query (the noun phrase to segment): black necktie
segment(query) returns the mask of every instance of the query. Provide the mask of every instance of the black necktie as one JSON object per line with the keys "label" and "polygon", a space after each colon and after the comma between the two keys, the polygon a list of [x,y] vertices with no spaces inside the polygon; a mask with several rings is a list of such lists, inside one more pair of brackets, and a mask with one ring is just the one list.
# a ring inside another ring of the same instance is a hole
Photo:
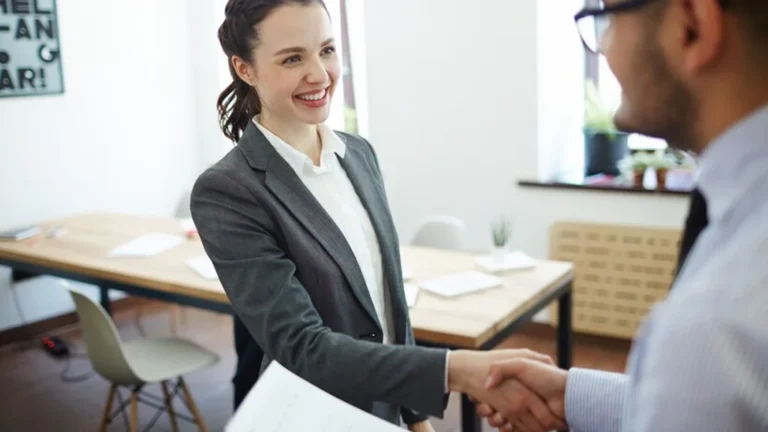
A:
{"label": "black necktie", "polygon": [[694,189],[691,196],[690,207],[683,236],[682,241],[678,264],[678,272],[680,271],[687,257],[694,245],[698,237],[708,224],[707,208],[705,198],[698,189]]}

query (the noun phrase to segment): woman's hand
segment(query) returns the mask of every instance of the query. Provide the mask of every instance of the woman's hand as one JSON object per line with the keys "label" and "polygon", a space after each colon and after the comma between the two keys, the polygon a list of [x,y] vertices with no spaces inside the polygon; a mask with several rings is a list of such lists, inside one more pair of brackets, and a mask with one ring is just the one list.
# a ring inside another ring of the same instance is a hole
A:
{"label": "woman's hand", "polygon": [[428,420],[426,420],[421,422],[413,424],[409,426],[409,430],[412,432],[435,432],[435,431],[431,424]]}

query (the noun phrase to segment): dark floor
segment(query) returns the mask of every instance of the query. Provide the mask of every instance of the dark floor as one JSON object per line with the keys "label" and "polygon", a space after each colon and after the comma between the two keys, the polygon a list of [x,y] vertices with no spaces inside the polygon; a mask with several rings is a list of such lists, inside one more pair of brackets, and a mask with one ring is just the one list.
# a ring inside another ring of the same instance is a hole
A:
{"label": "dark floor", "polygon": [[[90,363],[86,357],[73,358],[67,371],[67,360],[54,359],[39,348],[36,343],[0,347],[0,432],[31,431],[97,431],[108,388],[107,382],[95,374],[80,382],[63,382],[62,372],[71,377],[90,372]],[[206,421],[210,431],[222,431],[231,412],[232,394],[230,380],[235,362],[232,338],[232,324],[229,316],[183,307],[178,314],[178,334],[216,351],[221,357],[220,363],[211,368],[187,377],[187,382]],[[577,338],[575,344],[574,365],[621,372],[625,367],[627,344],[598,340],[594,338]],[[148,336],[165,336],[170,334],[170,308],[164,304],[153,303],[142,308],[141,326]],[[538,336],[517,335],[504,342],[503,347],[526,347],[555,356],[555,343],[551,336],[537,332]],[[458,431],[459,409],[457,395],[453,395],[444,420],[432,420],[437,432]],[[133,311],[129,310],[116,313],[115,320],[122,337],[126,340],[140,336]],[[85,352],[77,328],[63,329],[59,334],[72,344],[76,352]],[[155,408],[140,406],[141,427],[148,425],[156,412]],[[170,428],[167,417],[163,414],[151,430],[167,432]],[[108,429],[116,431],[127,430],[119,416]],[[193,426],[180,421],[180,430],[197,430]],[[148,391],[160,395],[162,390],[150,387]],[[185,412],[178,404],[178,412]]]}

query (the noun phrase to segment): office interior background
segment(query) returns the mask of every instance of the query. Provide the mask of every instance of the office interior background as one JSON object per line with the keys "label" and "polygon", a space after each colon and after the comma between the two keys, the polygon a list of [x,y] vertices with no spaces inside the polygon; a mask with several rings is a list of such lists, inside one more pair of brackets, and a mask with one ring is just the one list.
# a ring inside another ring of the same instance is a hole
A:
{"label": "office interior background", "polygon": [[[492,248],[491,222],[504,215],[513,226],[509,247],[541,260],[551,257],[550,228],[561,220],[597,224],[680,229],[689,202],[686,194],[628,188],[540,187],[533,185],[561,178],[577,178],[584,172],[584,104],[586,79],[593,74],[602,96],[615,104],[621,91],[603,61],[587,57],[572,18],[584,0],[534,1],[326,0],[339,38],[343,40],[344,76],[333,101],[332,128],[356,132],[370,140],[378,154],[394,218],[403,244],[409,242],[427,215],[451,215],[466,223],[464,251],[483,254]],[[0,98],[0,230],[90,212],[112,212],[146,216],[177,217],[197,175],[232,148],[219,129],[214,101],[231,79],[216,36],[226,1],[70,0],[57,2],[57,18],[64,87],[62,94]],[[0,334],[74,312],[74,303],[59,278],[45,276],[14,284],[9,270],[0,266]],[[664,149],[664,143],[630,136],[631,151]],[[222,427],[228,413],[210,414],[215,408],[202,405],[212,430]],[[50,361],[48,375],[55,378],[63,364]],[[60,420],[82,416],[75,410],[56,414]],[[438,426],[447,431],[458,427],[450,417]],[[216,385],[229,389],[229,368]],[[0,373],[0,379],[18,384],[24,379]],[[542,311],[533,321],[546,325],[550,316]],[[98,289],[82,284],[81,288],[96,298]],[[215,405],[224,412],[231,405],[228,398]],[[67,397],[67,385],[56,384],[60,396]],[[9,417],[2,402],[0,424]],[[8,348],[0,352],[0,358],[10,356]],[[50,397],[42,390],[35,398]]]}

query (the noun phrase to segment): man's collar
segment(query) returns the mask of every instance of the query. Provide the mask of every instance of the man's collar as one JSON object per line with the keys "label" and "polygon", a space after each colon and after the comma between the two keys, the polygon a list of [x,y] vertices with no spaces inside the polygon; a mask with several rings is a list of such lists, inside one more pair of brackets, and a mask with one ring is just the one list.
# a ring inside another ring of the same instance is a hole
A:
{"label": "man's collar", "polygon": [[717,138],[705,149],[701,156],[697,176],[697,184],[707,202],[708,216],[711,222],[721,219],[748,190],[759,177],[763,175],[768,157],[768,104],[750,114]]}

